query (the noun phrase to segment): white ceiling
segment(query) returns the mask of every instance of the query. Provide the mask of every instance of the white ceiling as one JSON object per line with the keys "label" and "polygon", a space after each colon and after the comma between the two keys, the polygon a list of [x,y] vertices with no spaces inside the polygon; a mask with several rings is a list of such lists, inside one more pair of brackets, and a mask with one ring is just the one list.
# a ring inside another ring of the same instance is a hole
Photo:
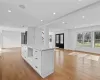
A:
{"label": "white ceiling", "polygon": [[[26,26],[40,26],[44,24],[46,24],[55,20],[64,15],[81,8],[97,1],[99,0],[80,0],[82,1],[76,0],[0,0],[0,25],[4,26],[17,27],[22,27],[23,25]],[[84,15],[88,15],[89,17],[88,13],[84,14],[80,13],[82,14],[77,14],[70,16],[63,18],[63,19],[50,24],[49,27],[53,29],[54,29],[53,27],[55,27],[55,29],[59,28],[60,29],[62,29],[62,25],[63,27],[64,28],[72,28],[72,26],[79,26],[84,24],[83,22],[81,25],[81,23],[83,20],[79,23],[76,21],[80,21],[81,16]],[[71,24],[67,24],[67,25],[61,23],[61,21],[65,21]],[[19,5],[24,5],[25,7],[25,9],[20,8]],[[12,12],[10,13],[8,13],[9,8]],[[57,14],[53,15],[54,11]],[[40,21],[43,20],[43,22]],[[77,15],[77,18],[76,16]]]}
{"label": "white ceiling", "polygon": [[[58,30],[56,31],[67,29],[72,29],[85,27],[89,27],[97,25],[100,25],[100,2],[96,3],[96,4],[89,7],[81,10],[77,12],[71,14],[55,22],[49,24],[49,25],[47,26],[51,28],[51,31],[55,31]],[[61,22],[64,22],[68,24],[64,24]]]}

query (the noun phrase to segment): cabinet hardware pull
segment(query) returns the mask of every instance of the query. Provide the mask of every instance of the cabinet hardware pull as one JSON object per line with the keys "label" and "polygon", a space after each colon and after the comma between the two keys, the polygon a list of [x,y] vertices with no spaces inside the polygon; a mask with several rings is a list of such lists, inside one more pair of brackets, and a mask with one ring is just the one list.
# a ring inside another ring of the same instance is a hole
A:
{"label": "cabinet hardware pull", "polygon": [[34,58],[37,59],[39,58]]}
{"label": "cabinet hardware pull", "polygon": [[34,67],[39,68],[37,66]]}

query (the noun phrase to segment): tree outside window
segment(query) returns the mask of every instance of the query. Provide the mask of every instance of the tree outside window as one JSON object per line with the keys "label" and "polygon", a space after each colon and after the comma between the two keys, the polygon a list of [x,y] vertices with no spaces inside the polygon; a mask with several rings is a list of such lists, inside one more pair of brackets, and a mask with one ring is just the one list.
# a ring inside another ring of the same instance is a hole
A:
{"label": "tree outside window", "polygon": [[99,32],[94,32],[94,37],[95,35],[94,40],[95,44],[94,42],[95,47],[100,47],[100,32],[98,31]]}

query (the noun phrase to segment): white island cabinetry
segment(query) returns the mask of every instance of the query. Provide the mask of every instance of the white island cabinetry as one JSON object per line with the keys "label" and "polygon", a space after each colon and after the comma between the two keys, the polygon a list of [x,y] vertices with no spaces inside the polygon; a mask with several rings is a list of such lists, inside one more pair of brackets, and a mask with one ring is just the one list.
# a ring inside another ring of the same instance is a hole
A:
{"label": "white island cabinetry", "polygon": [[53,48],[49,48],[45,46],[44,45],[42,39],[42,33],[41,29],[36,28],[32,27],[29,27],[27,32],[26,30],[26,34],[21,35],[23,36],[22,39],[22,49],[21,47],[22,54],[21,54],[23,59],[38,73],[42,78],[44,78],[53,73],[54,71],[54,50]]}
{"label": "white island cabinetry", "polygon": [[39,74],[42,78],[44,78],[53,73],[54,71],[54,49],[40,49],[32,48],[27,46],[27,50],[26,47],[25,49],[26,45],[23,45],[22,48],[22,56],[25,61]]}

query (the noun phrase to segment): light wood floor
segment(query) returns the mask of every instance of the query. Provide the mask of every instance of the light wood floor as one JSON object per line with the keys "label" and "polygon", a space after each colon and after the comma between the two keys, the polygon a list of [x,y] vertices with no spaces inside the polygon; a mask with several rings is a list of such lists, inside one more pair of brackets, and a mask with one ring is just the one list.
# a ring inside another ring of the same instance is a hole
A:
{"label": "light wood floor", "polygon": [[0,80],[100,80],[100,56],[98,55],[87,54],[85,53],[79,52],[65,51],[67,50],[57,49],[55,51],[55,72],[51,75],[44,79],[41,78],[34,70],[35,69],[33,69],[22,59],[21,54],[20,48],[15,48],[17,49],[4,49],[2,53],[2,56],[0,58]]}

